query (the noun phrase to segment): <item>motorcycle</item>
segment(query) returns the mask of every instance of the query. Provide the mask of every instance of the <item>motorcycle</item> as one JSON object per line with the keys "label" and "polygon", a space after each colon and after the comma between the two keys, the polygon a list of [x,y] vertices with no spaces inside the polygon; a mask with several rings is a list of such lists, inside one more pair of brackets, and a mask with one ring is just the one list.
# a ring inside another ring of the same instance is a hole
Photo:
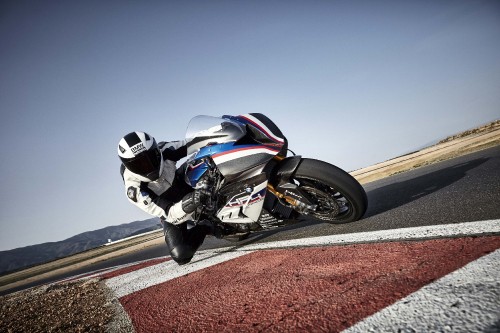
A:
{"label": "motorcycle", "polygon": [[[323,161],[300,157],[288,149],[287,139],[270,119],[261,114],[252,113],[238,116],[224,116],[220,117],[198,116],[190,121],[186,134],[188,145],[188,159],[184,165],[186,182],[195,189],[203,190],[207,195],[205,203],[195,214],[195,221],[209,220],[225,229],[227,235],[246,236],[253,232],[272,229],[307,219],[311,219],[334,224],[352,222],[360,219],[365,213],[367,206],[367,197],[363,188],[353,177],[343,170]],[[287,156],[289,151],[293,156]]]}

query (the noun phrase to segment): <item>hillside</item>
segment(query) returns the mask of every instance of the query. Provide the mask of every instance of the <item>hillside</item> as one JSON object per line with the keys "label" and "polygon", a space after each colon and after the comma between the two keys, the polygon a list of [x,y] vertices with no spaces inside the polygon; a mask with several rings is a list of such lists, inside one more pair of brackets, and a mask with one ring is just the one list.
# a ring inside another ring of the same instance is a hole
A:
{"label": "hillside", "polygon": [[0,274],[2,274],[24,268],[34,265],[51,261],[55,259],[81,252],[100,246],[108,242],[108,239],[117,240],[160,228],[157,217],[150,219],[123,224],[115,226],[110,226],[96,230],[82,233],[61,241],[55,242],[50,242],[4,251],[0,251]]}
{"label": "hillside", "polygon": [[487,124],[473,129],[467,130],[457,134],[450,136],[449,136],[444,139],[439,141],[437,144],[445,143],[451,141],[458,139],[487,132],[500,128],[500,120],[496,120]]}
{"label": "hillside", "polygon": [[500,120],[495,120],[485,125],[455,134],[447,137],[435,144],[428,146],[416,151],[399,156],[383,162],[350,172],[362,185],[376,180],[420,167],[460,156],[480,150],[495,146],[500,144]]}

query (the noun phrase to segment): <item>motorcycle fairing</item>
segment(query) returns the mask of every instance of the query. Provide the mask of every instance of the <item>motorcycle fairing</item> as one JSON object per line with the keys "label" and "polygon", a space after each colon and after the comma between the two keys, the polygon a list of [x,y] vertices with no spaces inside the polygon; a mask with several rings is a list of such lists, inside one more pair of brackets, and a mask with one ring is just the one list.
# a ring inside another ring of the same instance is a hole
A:
{"label": "motorcycle fairing", "polygon": [[197,152],[189,163],[186,172],[187,179],[190,185],[194,187],[208,168],[208,165],[200,160],[207,157],[211,157],[214,162],[217,166],[222,175],[226,177],[243,172],[258,165],[262,165],[269,161],[271,158],[279,153],[279,149],[263,145],[248,144],[246,145],[238,145],[233,142],[218,144],[202,148]]}
{"label": "motorcycle fairing", "polygon": [[269,147],[265,145],[247,144],[242,145],[238,145],[233,142],[218,144],[201,148],[194,157],[194,159],[198,160],[205,157],[211,156],[216,164],[220,164],[236,158],[242,157],[254,154],[260,153],[264,153],[276,155],[276,153],[280,150],[273,147]]}
{"label": "motorcycle fairing", "polygon": [[193,187],[195,187],[197,183],[209,168],[209,163],[208,165],[207,161],[203,158],[199,160],[194,160],[188,163],[186,168],[185,175],[185,179],[187,183]]}
{"label": "motorcycle fairing", "polygon": [[237,194],[233,195],[219,211],[216,216],[223,222],[232,223],[249,223],[256,222],[259,220],[267,190],[267,180],[265,180],[252,188],[250,193],[243,191]]}
{"label": "motorcycle fairing", "polygon": [[227,178],[231,179],[234,176],[240,174],[245,171],[260,165],[262,166],[275,156],[279,151],[275,149],[261,145],[253,145],[251,146],[235,146],[230,150],[212,155],[213,160],[222,174]]}
{"label": "motorcycle fairing", "polygon": [[235,142],[246,134],[245,126],[239,122],[228,119],[224,119],[216,117],[206,116],[197,116],[190,120],[186,133],[187,147],[187,154],[190,155],[196,152],[203,147],[207,146],[211,146],[215,144],[221,144],[231,142]]}
{"label": "motorcycle fairing", "polygon": [[262,142],[252,139],[253,128],[251,134],[247,132],[248,127],[246,119],[240,117],[232,118],[221,118],[205,116],[197,116],[190,121],[186,135],[188,143],[188,154],[192,154],[187,163],[188,167],[186,170],[186,180],[193,188],[209,168],[207,163],[199,163],[202,159],[210,157],[214,162],[223,176],[228,180],[238,178],[238,175],[249,170],[254,169],[268,162],[273,156],[277,155],[283,145],[274,141]]}
{"label": "motorcycle fairing", "polygon": [[[286,141],[277,127],[270,120],[259,114],[248,114],[236,117],[228,116],[220,118],[201,116],[193,118],[188,127],[187,135],[188,141],[188,154],[192,154],[187,163],[186,172],[186,180],[192,187],[196,187],[206,174],[216,166],[230,190],[221,189],[225,197],[222,208],[220,208],[216,215],[221,221],[231,223],[253,223],[259,221],[267,191],[268,180],[266,174],[262,172],[266,164],[283,149]],[[245,181],[234,183],[239,179],[245,179]]]}
{"label": "motorcycle fairing", "polygon": [[[266,136],[272,141],[281,146],[285,143],[285,141],[281,133],[277,127],[265,116],[265,120],[263,115],[255,114],[243,114],[245,115],[234,116],[230,116],[226,115],[221,118],[227,119],[241,123],[246,125],[250,125],[256,128]],[[259,115],[261,118],[263,119],[259,119]]]}

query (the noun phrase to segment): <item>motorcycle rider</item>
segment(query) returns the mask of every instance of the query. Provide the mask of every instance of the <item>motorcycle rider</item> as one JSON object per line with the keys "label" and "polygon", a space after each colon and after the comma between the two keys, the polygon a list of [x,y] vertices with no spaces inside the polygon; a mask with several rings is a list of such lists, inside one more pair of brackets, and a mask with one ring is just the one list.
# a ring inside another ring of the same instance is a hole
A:
{"label": "motorcycle rider", "polygon": [[223,236],[221,227],[213,225],[210,221],[202,221],[188,229],[193,212],[200,206],[204,204],[207,196],[202,190],[194,190],[183,180],[183,168],[176,169],[176,162],[187,156],[187,140],[157,143],[154,137],[144,132],[135,131],[125,135],[118,143],[118,155],[122,162],[120,170],[124,182],[127,197],[130,202],[153,216],[159,217],[163,226],[166,244],[172,259],[181,265],[190,262],[196,251],[203,242],[207,234],[211,234],[219,238]]}

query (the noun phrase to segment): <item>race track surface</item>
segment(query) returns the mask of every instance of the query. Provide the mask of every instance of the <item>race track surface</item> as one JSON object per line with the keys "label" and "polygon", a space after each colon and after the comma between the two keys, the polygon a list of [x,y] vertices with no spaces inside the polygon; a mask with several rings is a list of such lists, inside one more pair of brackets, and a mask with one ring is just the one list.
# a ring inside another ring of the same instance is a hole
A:
{"label": "race track surface", "polygon": [[135,332],[240,332],[338,332],[346,329],[351,332],[382,331],[436,331],[485,332],[498,330],[500,299],[500,269],[497,262],[500,257],[500,219],[447,225],[405,228],[394,231],[380,231],[306,238],[200,251],[189,265],[180,266],[167,258],[111,269],[91,276],[102,278],[118,299],[130,318]]}

